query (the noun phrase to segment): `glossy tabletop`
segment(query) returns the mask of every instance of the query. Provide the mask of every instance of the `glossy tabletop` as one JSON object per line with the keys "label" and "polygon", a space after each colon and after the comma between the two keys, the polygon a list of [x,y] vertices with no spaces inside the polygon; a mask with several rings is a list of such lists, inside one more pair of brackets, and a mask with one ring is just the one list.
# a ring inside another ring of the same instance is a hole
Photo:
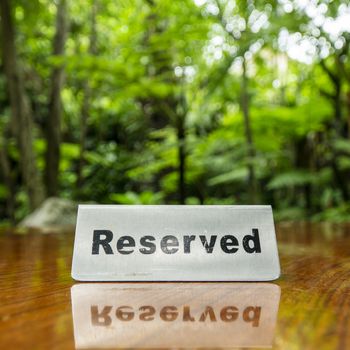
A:
{"label": "glossy tabletop", "polygon": [[304,349],[350,349],[350,224],[336,224],[287,223],[276,225],[282,272],[281,279],[270,283],[78,283],[70,278],[73,237],[73,232],[38,233],[34,232],[25,234],[0,232],[0,349],[65,349],[128,348],[142,349],[159,348],[243,348]]}

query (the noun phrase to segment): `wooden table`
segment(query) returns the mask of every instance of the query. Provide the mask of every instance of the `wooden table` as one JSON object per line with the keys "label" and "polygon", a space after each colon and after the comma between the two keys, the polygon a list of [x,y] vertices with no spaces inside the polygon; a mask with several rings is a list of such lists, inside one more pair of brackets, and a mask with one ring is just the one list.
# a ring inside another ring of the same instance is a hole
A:
{"label": "wooden table", "polygon": [[[302,223],[277,225],[279,248],[282,270],[281,278],[271,284],[200,283],[158,284],[149,285],[139,284],[119,284],[113,289],[110,284],[78,284],[70,278],[73,233],[31,234],[15,234],[11,232],[1,232],[0,240],[0,349],[74,349],[76,342],[86,342],[85,346],[98,347],[111,343],[117,348],[124,347],[146,348],[154,344],[164,347],[180,347],[186,340],[195,341],[197,348],[261,345],[259,337],[271,338],[274,349],[350,349],[350,224],[320,224]],[[141,321],[138,306],[143,302],[149,304],[154,300],[155,307],[174,303],[183,303],[192,307],[193,322],[184,322],[183,309],[178,306],[179,315],[175,322],[164,321],[161,314],[156,313],[151,322]],[[213,304],[215,308],[231,298],[237,298],[236,322],[222,322],[217,312],[214,321],[209,317],[200,325],[200,308]],[[87,310],[94,314],[94,299],[99,292],[100,303],[104,297],[113,299],[105,302],[111,306],[110,318],[87,318],[79,311],[87,301],[92,300]],[[113,308],[118,298],[134,307],[132,323],[118,320],[118,315]],[[260,302],[264,305],[261,309],[261,324],[253,325],[253,320],[244,323],[244,317],[249,321],[249,312],[244,316],[244,308]],[[111,331],[113,327],[115,339],[99,338],[99,332]],[[92,334],[83,329],[94,321],[97,325]],[[118,344],[118,334],[132,337],[124,339]],[[245,337],[251,330],[261,335]],[[164,334],[173,330],[172,336],[165,338]],[[201,333],[205,326],[209,333]]]}

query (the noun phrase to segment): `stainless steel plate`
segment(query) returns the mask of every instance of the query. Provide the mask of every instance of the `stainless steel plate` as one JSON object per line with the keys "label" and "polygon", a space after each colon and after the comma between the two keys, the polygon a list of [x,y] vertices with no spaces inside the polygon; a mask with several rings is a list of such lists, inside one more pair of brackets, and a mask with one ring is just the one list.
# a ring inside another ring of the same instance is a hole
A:
{"label": "stainless steel plate", "polygon": [[82,281],[261,281],[274,280],[280,276],[280,268],[271,206],[173,206],[169,205],[153,206],[93,205],[80,205],[78,211],[72,270],[72,278]]}

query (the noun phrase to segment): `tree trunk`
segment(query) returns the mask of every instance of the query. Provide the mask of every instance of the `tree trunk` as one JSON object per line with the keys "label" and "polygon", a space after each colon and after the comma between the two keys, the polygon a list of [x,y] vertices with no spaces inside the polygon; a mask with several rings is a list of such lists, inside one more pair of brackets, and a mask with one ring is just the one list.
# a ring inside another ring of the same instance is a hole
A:
{"label": "tree trunk", "polygon": [[243,115],[244,120],[244,124],[246,143],[248,151],[247,153],[248,157],[248,176],[249,196],[250,204],[256,203],[257,199],[257,194],[256,181],[254,167],[253,163],[255,156],[255,151],[254,147],[251,127],[250,116],[249,96],[248,89],[248,81],[246,67],[246,61],[243,55],[242,70],[241,97],[241,107]]}
{"label": "tree trunk", "polygon": [[177,123],[177,131],[178,153],[178,186],[179,204],[185,204],[186,196],[185,172],[186,154],[186,149],[185,142],[186,144],[185,123],[185,118],[182,116],[178,116]]}
{"label": "tree trunk", "polygon": [[[323,69],[329,77],[333,85],[334,89],[334,93],[332,94],[325,91],[321,89],[321,93],[325,96],[329,98],[332,102],[334,109],[334,119],[333,124],[336,131],[336,136],[346,138],[346,127],[343,126],[342,113],[342,81],[344,77],[344,72],[337,71],[335,72],[331,71],[324,61],[321,59],[320,64]],[[330,163],[332,170],[335,183],[337,184],[342,194],[344,201],[348,201],[350,197],[347,182],[348,175],[344,176],[342,171],[339,167],[337,160],[337,153],[333,146],[331,141],[331,149],[332,155]],[[335,136],[331,135],[331,140],[332,142]]]}
{"label": "tree trunk", "polygon": [[346,97],[347,113],[347,138],[350,139],[350,91],[348,91]]}
{"label": "tree trunk", "polygon": [[343,76],[340,71],[336,70],[337,71],[332,71],[326,64],[324,60],[321,60],[320,63],[321,68],[325,71],[332,83],[333,84],[334,92],[333,94],[329,93],[321,88],[320,90],[323,95],[329,98],[332,102],[334,110],[334,127],[339,137],[346,136],[343,135],[342,106],[342,84]]}
{"label": "tree trunk", "polygon": [[[85,161],[86,138],[87,130],[87,123],[89,118],[90,108],[91,92],[91,88],[89,82],[85,80],[83,90],[83,99],[81,111],[80,122],[80,149],[78,166],[77,171],[77,188],[80,189],[83,183],[83,178],[82,173]],[[91,31],[90,38],[89,55],[96,55],[97,51],[97,37],[96,24],[97,4],[95,0],[92,1],[91,16]]]}
{"label": "tree trunk", "polygon": [[[46,158],[45,179],[46,191],[48,196],[56,196],[58,193],[58,181],[60,154],[61,132],[61,113],[62,109],[61,100],[61,90],[63,85],[64,75],[64,67],[61,65],[54,68],[52,73],[51,80],[52,84],[49,101],[49,111],[46,134],[47,141]],[[64,54],[64,49],[67,32],[66,5],[66,0],[59,0],[57,6],[56,27],[56,31],[53,43],[53,55],[58,56]]]}
{"label": "tree trunk", "polygon": [[12,133],[16,136],[20,157],[21,172],[24,184],[29,200],[30,207],[32,210],[39,206],[44,198],[43,188],[38,169],[37,169],[35,152],[33,146],[33,131],[32,112],[28,98],[24,86],[22,74],[18,60],[15,44],[15,37],[12,13],[10,4],[10,0],[0,0],[2,39],[2,45],[4,68],[9,94],[12,117]]}
{"label": "tree trunk", "polygon": [[6,195],[6,216],[10,219],[11,223],[15,223],[15,195],[13,179],[11,174],[11,170],[7,152],[7,148],[3,141],[0,148],[0,164],[3,181],[6,187],[7,192]]}
{"label": "tree trunk", "polygon": [[[307,171],[311,171],[312,167],[311,166],[311,156],[314,151],[311,144],[309,139],[305,136],[298,139],[295,143],[295,151],[294,149],[295,156],[295,160],[294,167],[296,170]],[[305,207],[307,214],[311,215],[313,207],[312,204],[312,188],[311,183],[306,183],[300,187],[303,193],[305,202]],[[297,196],[295,205],[301,205],[298,201],[300,196]]]}
{"label": "tree trunk", "polygon": [[334,119],[335,127],[335,128],[339,137],[345,136],[343,131],[342,110],[342,95],[341,86],[341,82],[340,80],[335,84],[334,107],[334,113],[335,121]]}

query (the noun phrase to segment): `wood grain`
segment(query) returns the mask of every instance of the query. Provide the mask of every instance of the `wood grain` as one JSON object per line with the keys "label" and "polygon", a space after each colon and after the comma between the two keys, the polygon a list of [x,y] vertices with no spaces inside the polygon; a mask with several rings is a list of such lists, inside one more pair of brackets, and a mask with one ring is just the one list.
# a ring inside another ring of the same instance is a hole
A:
{"label": "wood grain", "polygon": [[[275,282],[281,289],[281,296],[273,343],[273,349],[350,349],[350,224],[326,224],[293,223],[277,225],[277,230],[282,272],[281,278]],[[72,232],[44,234],[33,232],[26,234],[19,234],[10,231],[0,233],[0,349],[75,349],[71,300],[71,288],[75,283],[70,276],[73,236]],[[205,297],[215,299],[215,285],[211,282]],[[173,284],[174,293],[183,289],[183,284]]]}

